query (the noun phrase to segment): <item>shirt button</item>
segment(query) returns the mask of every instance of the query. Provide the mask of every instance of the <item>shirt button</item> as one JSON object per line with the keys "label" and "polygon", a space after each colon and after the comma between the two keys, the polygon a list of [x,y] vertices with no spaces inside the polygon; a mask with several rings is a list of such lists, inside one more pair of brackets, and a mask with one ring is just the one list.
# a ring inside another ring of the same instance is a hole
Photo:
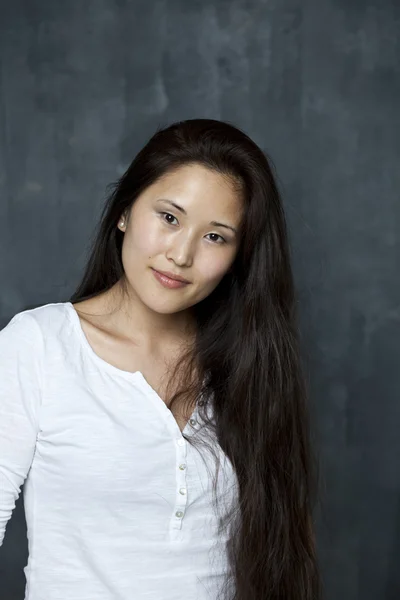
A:
{"label": "shirt button", "polygon": [[181,493],[179,494],[185,495],[186,493],[186,488],[182,487],[184,488],[180,488],[179,492]]}
{"label": "shirt button", "polygon": [[184,513],[182,511],[178,511],[175,513],[176,517],[181,518],[182,518]]}
{"label": "shirt button", "polygon": [[192,426],[196,425],[197,422],[196,419],[192,419],[191,417],[190,422],[190,423]]}
{"label": "shirt button", "polygon": [[182,463],[184,464],[180,464],[179,467],[180,470],[184,470],[186,468],[186,464]]}
{"label": "shirt button", "polygon": [[177,444],[180,446],[183,446],[185,442],[184,438],[180,438],[177,440]]}

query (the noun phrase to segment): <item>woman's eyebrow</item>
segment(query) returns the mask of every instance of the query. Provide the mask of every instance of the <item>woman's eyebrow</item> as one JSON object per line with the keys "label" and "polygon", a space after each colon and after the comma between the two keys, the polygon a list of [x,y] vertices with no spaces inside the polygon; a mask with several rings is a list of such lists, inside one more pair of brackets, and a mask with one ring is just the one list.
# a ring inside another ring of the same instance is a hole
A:
{"label": "woman's eyebrow", "polygon": [[[157,200],[157,202],[164,202],[168,203],[174,207],[183,214],[187,216],[187,213],[184,208],[172,201],[168,199],[167,199],[162,198]],[[222,227],[229,229],[233,231],[233,233],[237,234],[237,230],[233,227],[219,222],[214,221],[210,221],[210,225]]]}

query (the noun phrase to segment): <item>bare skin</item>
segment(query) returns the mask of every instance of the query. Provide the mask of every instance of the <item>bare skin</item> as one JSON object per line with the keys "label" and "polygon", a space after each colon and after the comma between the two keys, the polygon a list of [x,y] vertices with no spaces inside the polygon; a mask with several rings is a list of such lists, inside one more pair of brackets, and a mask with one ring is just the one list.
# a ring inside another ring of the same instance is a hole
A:
{"label": "bare skin", "polygon": [[[128,214],[122,214],[117,227],[124,233],[122,259],[127,288],[124,295],[119,281],[110,290],[91,299],[76,303],[74,307],[80,318],[82,328],[94,352],[107,362],[120,369],[131,372],[139,371],[169,408],[169,400],[165,395],[169,372],[195,334],[191,308],[213,291],[232,265],[238,249],[238,236],[231,228],[238,231],[242,217],[243,205],[241,195],[227,178],[200,165],[187,165],[157,181],[140,195]],[[155,279],[153,269],[169,271],[187,278],[190,283],[182,288],[172,290],[164,287]],[[174,405],[173,414],[182,432],[195,406],[189,407],[189,414],[181,414],[180,405]],[[186,215],[164,200],[172,201],[183,208]],[[226,225],[211,225],[211,221]]]}
{"label": "bare skin", "polygon": [[[130,372],[140,371],[145,379],[169,408],[169,402],[166,396],[166,387],[168,380],[168,373],[171,369],[170,365],[177,360],[180,350],[180,345],[177,340],[171,340],[169,345],[165,344],[162,348],[151,352],[136,341],[120,334],[113,326],[112,319],[108,314],[107,294],[101,294],[95,298],[73,304],[79,316],[82,329],[93,351],[102,359],[119,369]],[[182,433],[194,409],[194,405],[189,406],[186,413],[182,415],[180,406],[177,402],[171,411]]]}

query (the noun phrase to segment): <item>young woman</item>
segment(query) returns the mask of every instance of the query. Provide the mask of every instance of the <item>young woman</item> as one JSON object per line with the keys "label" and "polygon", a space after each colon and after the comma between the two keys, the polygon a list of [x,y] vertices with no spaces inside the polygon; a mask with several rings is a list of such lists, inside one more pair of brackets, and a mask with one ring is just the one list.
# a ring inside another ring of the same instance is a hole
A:
{"label": "young woman", "polygon": [[309,420],[297,333],[294,290],[284,215],[280,195],[266,156],[247,135],[227,122],[193,118],[157,131],[115,186],[104,208],[82,281],[69,301],[53,303],[17,313],[0,333],[0,541],[23,483],[29,546],[25,599],[36,600],[311,600],[320,598],[320,584],[312,522],[313,494],[316,478],[309,435]]}

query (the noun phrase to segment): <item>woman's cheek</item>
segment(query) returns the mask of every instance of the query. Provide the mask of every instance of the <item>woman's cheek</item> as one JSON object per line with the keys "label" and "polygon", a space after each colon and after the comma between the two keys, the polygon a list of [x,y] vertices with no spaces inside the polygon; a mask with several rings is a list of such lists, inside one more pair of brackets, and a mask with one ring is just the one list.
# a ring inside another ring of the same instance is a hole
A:
{"label": "woman's cheek", "polygon": [[141,228],[139,223],[137,229],[134,233],[133,237],[135,241],[135,246],[138,251],[150,257],[158,253],[163,246],[163,237],[160,232],[157,226],[150,227],[144,224]]}
{"label": "woman's cheek", "polygon": [[230,266],[230,261],[223,259],[219,258],[214,260],[208,257],[207,262],[205,262],[202,268],[197,269],[199,276],[205,285],[214,285],[218,284],[220,280],[224,277]]}

